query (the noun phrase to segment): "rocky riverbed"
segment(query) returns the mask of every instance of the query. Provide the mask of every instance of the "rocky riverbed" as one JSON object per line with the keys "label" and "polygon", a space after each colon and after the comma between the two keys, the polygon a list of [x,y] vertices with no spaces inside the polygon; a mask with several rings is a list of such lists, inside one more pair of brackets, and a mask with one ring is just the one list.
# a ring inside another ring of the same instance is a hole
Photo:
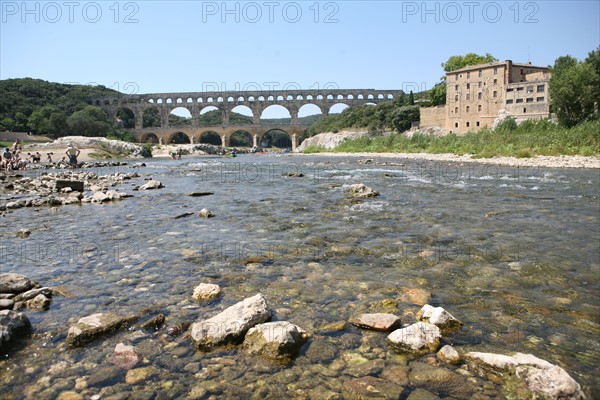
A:
{"label": "rocky riverbed", "polygon": [[[599,267],[591,237],[597,237],[596,175],[585,171],[544,170],[515,178],[516,171],[474,174],[460,181],[434,174],[457,169],[456,165],[428,170],[409,164],[358,163],[356,159],[245,157],[244,161],[205,159],[148,163],[148,167],[77,171],[70,176],[32,174],[4,179],[0,204],[28,199],[23,207],[2,210],[2,274],[26,275],[13,281],[31,282],[19,291],[39,290],[50,302],[39,308],[27,308],[27,300],[6,302],[3,314],[20,313],[29,320],[3,346],[1,393],[3,398],[349,398],[522,398],[533,393],[550,398],[593,398],[599,391],[594,379],[599,354],[595,346],[599,323],[594,295]],[[133,195],[125,199],[69,205],[34,204],[34,199],[69,198],[72,192],[56,186],[57,181],[83,182],[83,199],[112,191]],[[557,246],[555,240],[563,237],[569,231],[569,246]],[[12,300],[21,295],[12,290],[0,296]],[[4,319],[24,319],[11,314]]]}

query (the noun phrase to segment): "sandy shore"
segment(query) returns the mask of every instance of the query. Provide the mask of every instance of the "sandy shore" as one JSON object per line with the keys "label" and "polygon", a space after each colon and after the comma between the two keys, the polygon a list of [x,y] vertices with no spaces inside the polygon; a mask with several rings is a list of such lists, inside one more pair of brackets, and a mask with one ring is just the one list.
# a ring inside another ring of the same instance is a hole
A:
{"label": "sandy shore", "polygon": [[[501,165],[516,167],[525,167],[529,168],[534,167],[563,168],[581,168],[600,169],[600,157],[572,156],[537,156],[530,158],[502,157],[484,158],[473,158],[469,155],[460,156],[452,154],[407,153],[339,153],[318,153],[313,155],[336,157],[356,157],[376,159],[377,158],[384,158],[441,162],[478,163]],[[301,153],[294,153],[300,155],[305,155]],[[306,156],[312,155],[308,153]]]}

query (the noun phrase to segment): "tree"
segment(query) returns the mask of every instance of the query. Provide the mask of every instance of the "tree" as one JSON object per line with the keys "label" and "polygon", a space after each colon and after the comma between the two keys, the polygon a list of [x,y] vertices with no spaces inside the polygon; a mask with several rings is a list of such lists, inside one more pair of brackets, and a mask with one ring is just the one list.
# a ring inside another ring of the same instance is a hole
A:
{"label": "tree", "polygon": [[596,117],[600,116],[600,45],[597,49],[589,53],[587,58],[586,58],[585,62],[591,66],[595,73],[592,83],[593,98],[595,99],[595,109]]}
{"label": "tree", "polygon": [[393,125],[398,132],[403,132],[411,128],[412,122],[419,121],[420,117],[420,107],[414,105],[410,106],[404,106],[397,109],[392,113],[392,121]]}
{"label": "tree", "polygon": [[[456,56],[451,56],[446,62],[441,64],[442,67],[446,73],[469,66],[494,62],[499,60],[492,55],[487,53],[483,56],[479,55],[475,53],[469,53],[463,56],[458,55]],[[441,79],[444,80],[445,76]]]}
{"label": "tree", "polygon": [[413,91],[411,90],[409,94],[409,105],[414,105],[415,103]]}
{"label": "tree", "polygon": [[[449,57],[447,61],[441,65],[445,73],[447,73],[469,66],[494,62],[499,60],[489,53],[483,55],[479,55],[475,53],[469,53],[463,56],[457,55]],[[441,77],[441,81],[430,90],[430,97],[432,105],[440,105],[446,103],[446,75]]]}
{"label": "tree", "polygon": [[72,134],[87,136],[105,136],[111,130],[112,126],[103,110],[94,106],[86,106],[85,108],[72,114],[67,120],[67,123]]}
{"label": "tree", "polygon": [[50,128],[50,124],[48,119],[39,111],[35,111],[30,115],[28,120],[28,124],[30,128],[36,131],[40,134],[45,134],[49,133]]}
{"label": "tree", "polygon": [[570,127],[589,119],[593,118],[598,109],[597,96],[599,78],[594,66],[596,54],[591,54],[587,61],[581,62],[571,56],[562,56],[556,59],[553,67],[551,68],[552,76],[549,83],[549,89],[552,106],[560,124]]}

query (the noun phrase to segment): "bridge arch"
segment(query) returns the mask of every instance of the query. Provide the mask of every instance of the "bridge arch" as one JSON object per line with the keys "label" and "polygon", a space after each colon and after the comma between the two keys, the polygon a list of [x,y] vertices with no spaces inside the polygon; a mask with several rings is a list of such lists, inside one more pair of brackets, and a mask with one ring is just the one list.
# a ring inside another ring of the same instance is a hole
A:
{"label": "bridge arch", "polygon": [[282,129],[276,128],[266,130],[260,137],[260,146],[267,148],[271,147],[284,148],[292,148],[292,142],[291,135],[286,131]]}
{"label": "bridge arch", "polygon": [[253,147],[253,135],[248,131],[243,129],[239,129],[232,133],[232,134],[229,138],[229,145],[233,147]]}
{"label": "bridge arch", "polygon": [[220,135],[216,132],[211,130],[209,130],[202,132],[199,136],[195,137],[194,138],[194,142],[197,143],[201,143],[210,144],[218,146],[222,146],[222,136]]}
{"label": "bridge arch", "polygon": [[155,133],[149,132],[141,134],[140,139],[139,139],[141,143],[151,143],[156,144],[160,143],[160,141],[158,137]]}
{"label": "bridge arch", "polygon": [[166,144],[190,144],[191,140],[189,136],[184,132],[180,131],[176,131],[171,133],[171,134],[166,136]]}
{"label": "bridge arch", "polygon": [[[278,118],[292,118],[290,110],[286,107],[282,105],[278,104],[272,104],[262,110],[262,112],[260,116],[261,119]],[[280,114],[282,115],[287,113],[287,116],[277,117],[274,115]]]}
{"label": "bridge arch", "polygon": [[345,109],[349,108],[348,104],[341,102],[336,102],[336,103],[332,105],[329,109],[329,114],[334,114],[343,112]]}
{"label": "bridge arch", "polygon": [[149,106],[144,109],[142,113],[142,128],[161,127],[161,120],[160,111],[157,106]]}
{"label": "bridge arch", "polygon": [[135,128],[135,123],[136,115],[134,111],[130,108],[125,106],[120,106],[120,107],[115,114],[115,121],[121,128],[126,129],[131,129]]}

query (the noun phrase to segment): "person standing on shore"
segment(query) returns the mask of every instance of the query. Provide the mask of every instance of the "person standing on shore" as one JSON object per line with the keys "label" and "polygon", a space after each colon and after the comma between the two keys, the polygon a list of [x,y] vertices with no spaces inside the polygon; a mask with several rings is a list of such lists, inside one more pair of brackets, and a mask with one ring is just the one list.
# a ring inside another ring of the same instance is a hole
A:
{"label": "person standing on shore", "polygon": [[78,164],[77,158],[80,154],[80,150],[75,147],[71,144],[69,144],[66,151],[66,154],[69,158],[69,165],[73,168],[77,168]]}

